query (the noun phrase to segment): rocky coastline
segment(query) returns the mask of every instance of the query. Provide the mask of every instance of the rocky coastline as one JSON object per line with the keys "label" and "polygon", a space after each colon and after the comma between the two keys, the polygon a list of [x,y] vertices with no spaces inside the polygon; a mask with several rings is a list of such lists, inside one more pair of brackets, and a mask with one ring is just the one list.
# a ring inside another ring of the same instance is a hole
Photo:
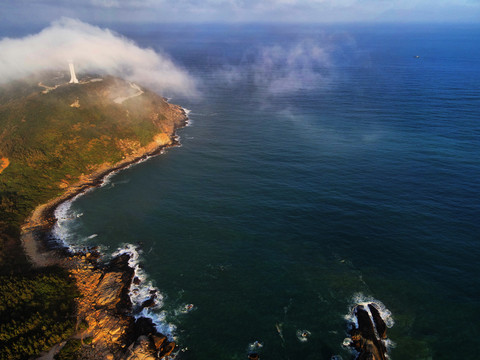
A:
{"label": "rocky coastline", "polygon": [[77,300],[77,331],[74,337],[80,340],[81,345],[78,350],[78,359],[118,359],[122,360],[147,359],[168,359],[176,348],[176,344],[168,340],[166,336],[157,332],[151,319],[142,317],[135,320],[132,313],[132,303],[129,296],[130,287],[134,279],[134,270],[128,264],[130,257],[126,254],[119,255],[107,263],[103,261],[101,256],[94,248],[90,251],[74,254],[65,260],[64,266],[68,268],[70,275],[76,283],[81,296]]}
{"label": "rocky coastline", "polygon": [[[77,299],[76,332],[73,339],[80,340],[76,353],[78,359],[118,359],[122,360],[145,359],[170,359],[176,348],[176,344],[168,340],[166,336],[157,332],[151,319],[145,318],[134,319],[133,306],[129,296],[130,287],[133,281],[140,281],[135,277],[134,270],[128,263],[130,258],[129,254],[122,254],[106,262],[96,249],[86,249],[81,252],[73,253],[50,238],[51,231],[56,221],[54,213],[58,206],[91,188],[100,186],[107,175],[136,163],[148,157],[159,154],[163,149],[178,145],[176,130],[187,125],[188,116],[180,106],[169,104],[170,114],[175,124],[169,137],[164,133],[159,133],[149,145],[139,148],[116,164],[104,164],[88,175],[83,176],[78,182],[65,187],[62,195],[36,208],[23,224],[21,230],[21,240],[25,252],[34,267],[57,265],[67,269],[70,277],[76,284],[80,294]],[[65,346],[65,342],[60,344],[38,359],[50,359]],[[147,301],[143,306],[148,307]]]}

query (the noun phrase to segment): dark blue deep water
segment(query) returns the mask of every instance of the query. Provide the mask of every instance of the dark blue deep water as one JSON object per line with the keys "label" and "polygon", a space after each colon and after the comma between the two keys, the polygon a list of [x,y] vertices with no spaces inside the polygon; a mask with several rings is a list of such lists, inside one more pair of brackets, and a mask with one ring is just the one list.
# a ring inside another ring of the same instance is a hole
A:
{"label": "dark blue deep water", "polygon": [[[85,246],[99,244],[107,254],[128,243],[139,245],[144,273],[162,293],[165,321],[176,326],[174,334],[188,359],[245,359],[248,345],[257,340],[263,343],[262,359],[329,359],[333,354],[348,360],[352,355],[342,347],[349,308],[356,300],[371,298],[381,301],[392,313],[394,325],[387,333],[396,346],[391,349],[392,359],[476,359],[480,351],[480,71],[480,27],[469,26],[271,26],[169,26],[161,25],[116,29],[140,44],[167,53],[196,79],[201,98],[174,96],[171,101],[191,110],[192,125],[179,131],[182,146],[114,175],[105,186],[76,199],[70,210],[81,217],[61,223],[69,232],[67,241]],[[302,328],[311,332],[308,342],[300,342],[295,333]],[[185,314],[181,307],[194,303],[194,310]]]}

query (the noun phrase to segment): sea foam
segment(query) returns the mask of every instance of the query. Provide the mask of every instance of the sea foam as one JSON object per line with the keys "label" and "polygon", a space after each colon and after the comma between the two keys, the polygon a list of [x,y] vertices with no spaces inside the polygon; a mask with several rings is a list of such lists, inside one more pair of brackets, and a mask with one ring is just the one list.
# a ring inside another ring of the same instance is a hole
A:
{"label": "sea foam", "polygon": [[373,304],[386,324],[387,328],[392,328],[395,323],[391,311],[380,301],[370,296],[367,296],[362,293],[357,293],[353,295],[351,303],[349,307],[349,313],[344,316],[344,319],[358,327],[358,323],[354,313],[354,309],[361,304],[371,317],[372,315],[368,307],[369,304]]}
{"label": "sea foam", "polygon": [[189,115],[190,115],[191,112],[192,111],[186,108],[182,107],[182,109],[184,112],[187,118],[186,121],[186,125],[187,127],[193,124],[193,122]]}
{"label": "sea foam", "polygon": [[[166,311],[162,310],[164,297],[148,278],[147,275],[140,266],[140,262],[141,250],[133,244],[126,244],[112,254],[112,258],[124,254],[128,254],[129,258],[128,265],[134,269],[134,277],[138,278],[139,282],[137,285],[133,280],[129,290],[129,294],[134,310],[134,317],[137,319],[141,317],[146,317],[151,319],[157,330],[159,332],[168,337],[170,341],[175,340],[176,325],[167,322],[167,315]],[[142,305],[145,301],[150,299],[154,294],[154,304],[147,308],[142,308]],[[139,311],[135,312],[135,309],[142,309]]]}
{"label": "sea foam", "polygon": [[80,249],[80,246],[73,244],[76,242],[72,241],[74,236],[72,227],[76,219],[80,218],[84,213],[78,213],[72,210],[71,206],[72,206],[73,201],[81,195],[80,193],[73,198],[60,204],[54,211],[54,217],[57,219],[51,231],[51,234],[55,240],[65,247],[74,252]]}

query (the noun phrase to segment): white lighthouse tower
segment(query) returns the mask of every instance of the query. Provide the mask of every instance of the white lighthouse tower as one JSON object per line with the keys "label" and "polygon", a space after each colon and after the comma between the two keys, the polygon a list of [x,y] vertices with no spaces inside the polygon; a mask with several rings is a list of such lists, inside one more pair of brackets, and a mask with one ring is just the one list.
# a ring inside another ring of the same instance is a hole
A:
{"label": "white lighthouse tower", "polygon": [[74,66],[73,62],[70,61],[69,63],[69,67],[71,76],[69,83],[79,83],[79,82],[75,74]]}

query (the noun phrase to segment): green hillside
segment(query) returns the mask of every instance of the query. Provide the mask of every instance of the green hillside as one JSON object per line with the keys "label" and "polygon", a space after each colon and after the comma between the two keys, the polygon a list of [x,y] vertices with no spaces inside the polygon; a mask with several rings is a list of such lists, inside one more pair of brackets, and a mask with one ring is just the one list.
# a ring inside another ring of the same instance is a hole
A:
{"label": "green hillside", "polygon": [[83,84],[66,84],[63,77],[54,78],[54,73],[42,81],[37,77],[24,82],[12,83],[0,89],[0,158],[2,162],[0,169],[4,168],[0,175],[0,267],[21,261],[17,252],[13,258],[9,256],[11,247],[16,246],[11,238],[18,238],[18,228],[35,206],[61,194],[64,188],[77,181],[81,175],[90,173],[105,163],[113,164],[136,151],[139,147],[147,145],[160,132],[172,134],[177,119],[168,116],[172,107],[161,97],[148,91],[118,103],[123,99],[136,94],[138,90],[129,83],[113,77],[107,77],[100,81],[93,79]]}

